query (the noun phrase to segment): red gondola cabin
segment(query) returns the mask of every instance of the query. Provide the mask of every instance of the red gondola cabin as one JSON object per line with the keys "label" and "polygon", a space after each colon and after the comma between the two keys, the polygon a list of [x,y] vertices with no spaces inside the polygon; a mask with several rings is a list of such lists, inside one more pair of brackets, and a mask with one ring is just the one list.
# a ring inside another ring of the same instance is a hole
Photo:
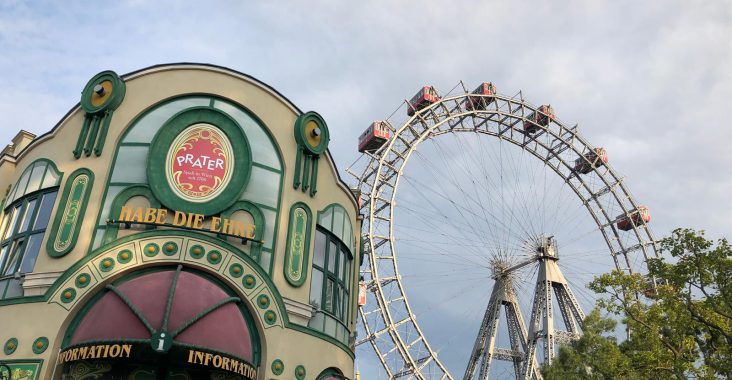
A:
{"label": "red gondola cabin", "polygon": [[412,116],[418,111],[432,104],[437,102],[440,98],[437,92],[433,86],[424,86],[413,96],[409,103],[409,106],[407,112],[408,116]]}
{"label": "red gondola cabin", "polygon": [[550,120],[555,119],[556,115],[551,105],[542,105],[534,112],[527,117],[528,121],[524,121],[524,131],[528,133],[534,133],[539,130],[539,125],[543,126],[547,126]]}
{"label": "red gondola cabin", "polygon": [[383,121],[374,121],[362,134],[359,138],[358,151],[362,153],[365,152],[373,152],[379,149],[390,137],[390,128],[387,122]]}
{"label": "red gondola cabin", "polygon": [[650,212],[648,208],[644,206],[640,206],[635,210],[629,212],[629,215],[622,215],[618,217],[617,226],[618,229],[625,231],[631,230],[635,226],[636,226],[648,223],[651,221],[651,217]]}
{"label": "red gondola cabin", "polygon": [[471,94],[480,95],[483,96],[469,96],[467,101],[465,105],[468,110],[482,109],[486,108],[488,104],[492,103],[495,99],[492,97],[496,95],[496,87],[490,82],[484,82],[474,90]]}
{"label": "red gondola cabin", "polygon": [[577,173],[586,174],[592,171],[592,169],[596,168],[605,164],[608,162],[608,157],[606,149],[601,147],[598,147],[584,154],[583,157],[576,158],[574,169]]}

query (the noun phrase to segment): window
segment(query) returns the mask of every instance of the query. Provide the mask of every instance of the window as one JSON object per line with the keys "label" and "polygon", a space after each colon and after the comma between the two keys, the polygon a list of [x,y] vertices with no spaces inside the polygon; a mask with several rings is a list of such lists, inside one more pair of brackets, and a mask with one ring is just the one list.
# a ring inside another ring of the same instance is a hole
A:
{"label": "window", "polygon": [[34,162],[24,171],[6,199],[6,205],[0,224],[0,299],[10,298],[23,296],[22,282],[23,274],[33,271],[49,221],[57,195],[61,174],[50,161],[42,159]]}
{"label": "window", "polygon": [[315,236],[315,243],[311,281],[310,303],[316,310],[316,316],[311,319],[309,327],[322,331],[348,345],[348,331],[347,327],[350,317],[351,285],[352,255],[348,247],[336,236],[318,225]]}

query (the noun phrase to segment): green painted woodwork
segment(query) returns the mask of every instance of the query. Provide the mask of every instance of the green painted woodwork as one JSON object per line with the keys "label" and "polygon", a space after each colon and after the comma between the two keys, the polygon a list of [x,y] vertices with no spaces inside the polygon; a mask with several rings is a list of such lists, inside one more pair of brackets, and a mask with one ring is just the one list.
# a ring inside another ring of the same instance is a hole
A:
{"label": "green painted woodwork", "polygon": [[311,238],[312,214],[308,206],[302,202],[298,202],[291,207],[289,219],[287,241],[283,270],[286,279],[291,286],[299,287],[303,285],[307,278],[307,268]]}
{"label": "green painted woodwork", "polygon": [[[298,147],[296,154],[295,167],[293,179],[293,187],[296,189],[300,188],[304,192],[309,191],[310,197],[314,197],[317,192],[317,183],[319,156],[327,150],[329,139],[329,130],[323,118],[316,112],[310,111],[299,116],[294,125],[294,136]],[[317,131],[319,134],[313,134]]]}
{"label": "green painted woodwork", "polygon": [[10,355],[14,353],[17,349],[18,345],[18,339],[16,338],[11,338],[6,341],[6,342],[3,349],[5,355]]}
{"label": "green painted woodwork", "polygon": [[44,337],[38,337],[33,343],[32,349],[35,354],[41,354],[46,351],[47,347],[48,349],[49,342],[48,338]]}
{"label": "green painted woodwork", "polygon": [[283,361],[279,359],[274,359],[271,365],[271,369],[274,375],[281,375],[284,371],[285,367]]}
{"label": "green painted woodwork", "polygon": [[[231,206],[239,199],[247,184],[252,171],[252,153],[246,136],[237,122],[222,111],[205,107],[193,107],[180,112],[167,121],[155,136],[150,147],[147,160],[147,176],[153,193],[160,202],[170,209],[207,215],[212,215],[220,212]],[[165,169],[168,150],[175,138],[187,128],[195,123],[204,123],[213,125],[220,130],[230,141],[232,148],[234,162],[231,170],[235,173],[224,189],[217,197],[205,202],[198,203],[186,200],[177,196],[168,181]]]}
{"label": "green painted woodwork", "polygon": [[[83,154],[88,157],[93,153],[99,157],[102,153],[107,134],[113,113],[122,102],[126,92],[126,85],[118,75],[112,71],[104,71],[94,76],[83,89],[80,103],[82,108],[86,113],[73,154],[78,159]],[[101,86],[104,92],[102,96],[94,90],[96,86]]]}
{"label": "green painted woodwork", "polygon": [[[145,185],[134,185],[126,188],[117,195],[113,201],[110,209],[109,218],[113,220],[118,220],[123,206],[132,198],[138,196],[145,197],[148,201],[151,208],[160,208],[160,204],[153,194],[149,187]],[[108,224],[105,233],[103,240],[104,244],[112,242],[117,238],[119,230],[119,224]],[[146,229],[154,229],[156,226],[145,226]]]}
{"label": "green painted woodwork", "polygon": [[89,199],[94,180],[94,174],[88,169],[82,168],[73,172],[68,178],[58,207],[56,213],[47,244],[47,251],[50,256],[55,257],[62,257],[69,253],[74,247],[76,243]]}

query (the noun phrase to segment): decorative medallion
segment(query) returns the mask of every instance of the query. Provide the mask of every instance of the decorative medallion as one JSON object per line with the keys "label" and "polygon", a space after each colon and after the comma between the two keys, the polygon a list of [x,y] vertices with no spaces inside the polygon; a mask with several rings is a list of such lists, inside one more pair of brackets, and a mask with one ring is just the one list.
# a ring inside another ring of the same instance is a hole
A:
{"label": "decorative medallion", "polygon": [[250,175],[252,162],[249,144],[240,126],[226,114],[210,108],[194,107],[177,114],[167,121],[153,140],[148,158],[148,177],[154,196],[170,209],[206,215],[218,213],[231,206],[245,189]]}
{"label": "decorative medallion", "polygon": [[100,156],[102,152],[113,113],[122,102],[125,96],[126,88],[124,81],[113,71],[104,71],[94,76],[83,89],[80,103],[82,108],[86,112],[84,121],[73,154],[78,159],[83,154],[88,157],[94,152],[95,156]]}
{"label": "decorative medallion", "polygon": [[59,206],[59,212],[56,214],[52,228],[52,232],[47,244],[47,250],[49,255],[53,257],[61,257],[69,253],[75,245],[77,240],[93,182],[93,174],[87,169],[79,169],[70,175],[69,179],[66,184]]}
{"label": "decorative medallion", "polygon": [[290,214],[288,236],[285,258],[284,272],[287,280],[291,285],[298,287],[302,285],[306,281],[308,254],[309,250],[312,219],[310,209],[303,203],[296,203],[291,209]]}
{"label": "decorative medallion", "polygon": [[329,141],[329,133],[328,128],[323,118],[316,112],[310,111],[298,117],[295,123],[294,130],[295,139],[298,146],[295,165],[295,171],[293,185],[294,189],[301,188],[303,192],[309,191],[311,197],[315,196],[317,189],[318,163],[320,155],[326,151]]}

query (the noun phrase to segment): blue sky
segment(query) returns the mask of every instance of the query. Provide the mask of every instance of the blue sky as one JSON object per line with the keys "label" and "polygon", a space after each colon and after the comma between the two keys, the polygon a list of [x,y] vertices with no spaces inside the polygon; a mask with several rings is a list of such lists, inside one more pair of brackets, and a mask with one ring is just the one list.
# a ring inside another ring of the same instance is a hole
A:
{"label": "blue sky", "polygon": [[661,237],[680,225],[708,230],[710,236],[732,236],[732,189],[729,112],[732,89],[732,5],[731,1],[573,1],[551,2],[431,1],[409,2],[375,1],[346,2],[338,1],[233,1],[199,2],[137,0],[110,2],[0,0],[0,110],[5,116],[0,125],[0,144],[6,144],[20,128],[39,134],[49,131],[76,102],[87,79],[107,68],[122,74],[155,64],[174,62],[202,62],[225,66],[252,75],[279,90],[303,110],[318,110],[329,124],[332,137],[331,150],[341,170],[356,158],[356,137],[373,120],[387,117],[420,86],[428,83],[446,91],[462,80],[471,88],[483,81],[493,81],[502,93],[513,94],[520,90],[534,104],[551,103],[563,121],[578,125],[589,141],[608,149],[613,167],[624,175],[636,198],[651,208],[655,233]]}

